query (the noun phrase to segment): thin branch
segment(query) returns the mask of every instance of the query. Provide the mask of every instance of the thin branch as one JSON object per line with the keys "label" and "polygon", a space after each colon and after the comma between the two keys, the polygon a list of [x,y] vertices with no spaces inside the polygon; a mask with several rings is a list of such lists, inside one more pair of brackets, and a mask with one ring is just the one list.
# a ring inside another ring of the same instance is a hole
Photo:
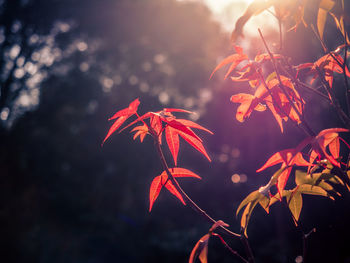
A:
{"label": "thin branch", "polygon": [[[280,106],[277,102],[272,94],[272,93],[270,89],[266,83],[264,78],[260,71],[258,71],[259,74],[263,84],[265,88],[268,92],[271,97],[273,104],[277,106],[278,110],[280,110],[285,116],[289,116],[288,115],[285,110],[281,107]],[[307,133],[302,126],[298,125],[295,121],[292,121],[292,122],[296,127],[301,129],[303,132]]]}
{"label": "thin branch", "polygon": [[[310,86],[303,82],[298,79],[292,74],[284,67],[282,65],[282,69],[283,69],[285,74],[295,83],[298,88],[302,88],[307,91],[314,93],[324,99],[328,101],[326,102],[330,102],[330,100],[328,96],[318,90],[318,88],[313,88],[315,87]],[[292,72],[292,67],[286,59],[284,59],[284,63],[288,65],[290,71]]]}
{"label": "thin branch", "polygon": [[280,51],[281,52],[283,48],[283,43],[282,28],[282,23],[281,18],[278,18],[279,28],[280,45],[279,47]]}
{"label": "thin branch", "polygon": [[347,105],[348,115],[349,117],[350,115],[350,99],[349,94],[350,90],[349,85],[348,78],[346,74],[347,66],[347,52],[348,48],[347,41],[347,33],[345,30],[345,23],[344,26],[344,35],[345,33],[344,40],[345,47],[344,51],[343,66],[342,65],[343,73],[345,88],[345,96]]}
{"label": "thin branch", "polygon": [[294,103],[290,97],[285,89],[283,84],[279,73],[277,69],[276,62],[273,55],[268,47],[268,46],[264,38],[260,29],[258,29],[258,31],[266,49],[271,59],[271,61],[272,63],[277,76],[277,78],[280,84],[280,87],[282,91],[287,98],[291,106],[297,114],[299,118],[302,122],[303,126],[305,126],[306,132],[308,136],[315,136],[315,134],[303,117],[301,113],[299,111],[294,104]]}
{"label": "thin branch", "polygon": [[316,67],[316,69],[319,75],[323,86],[329,95],[331,99],[331,104],[335,109],[336,110],[339,117],[346,127],[350,129],[350,120],[349,118],[342,109],[338,100],[335,95],[333,91],[329,86],[328,82],[324,79],[323,75],[324,75],[320,68],[318,67]]}
{"label": "thin branch", "polygon": [[243,262],[248,263],[250,262],[248,261],[244,258],[236,251],[232,249],[220,235],[216,233],[212,233],[212,235],[218,237],[223,245],[233,254],[240,258]]}
{"label": "thin branch", "polygon": [[[168,177],[173,184],[176,189],[181,195],[184,200],[188,202],[192,209],[199,213],[201,215],[209,222],[213,224],[215,224],[217,221],[210,216],[193,201],[181,187],[178,183],[173,176],[170,171],[162,150],[159,142],[158,137],[153,129],[148,125],[146,125],[150,128],[150,132],[153,137],[155,146],[162,165],[168,176]],[[248,262],[250,263],[254,263],[254,257],[251,249],[248,242],[245,237],[242,242],[247,252],[248,256]],[[218,229],[224,233],[230,236],[240,238],[242,241],[242,235],[236,233],[222,226],[218,227]]]}
{"label": "thin branch", "polygon": [[323,49],[324,53],[329,53],[329,52],[324,42],[320,37],[315,28],[313,24],[311,24],[311,28],[316,37],[319,41]]}
{"label": "thin branch", "polygon": [[282,202],[289,212],[294,222],[297,229],[301,232],[302,236],[302,255],[303,263],[306,263],[306,259],[305,261],[307,249],[306,244],[307,238],[314,232],[316,232],[316,228],[313,228],[312,230],[305,234],[305,233],[303,230],[303,228],[301,222],[297,220],[289,208],[288,204],[286,200],[285,199],[283,203],[283,200]]}

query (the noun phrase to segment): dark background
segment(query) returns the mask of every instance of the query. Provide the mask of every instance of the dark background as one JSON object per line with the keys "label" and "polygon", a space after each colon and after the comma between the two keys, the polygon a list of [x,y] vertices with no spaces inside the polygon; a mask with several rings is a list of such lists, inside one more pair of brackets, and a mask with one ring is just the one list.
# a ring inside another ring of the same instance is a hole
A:
{"label": "dark background", "polygon": [[[210,227],[204,219],[163,190],[150,213],[148,213],[148,193],[151,180],[162,171],[150,138],[146,138],[144,143],[134,142],[128,132],[113,135],[102,148],[101,143],[110,125],[107,118],[139,96],[141,101],[140,112],[156,111],[166,107],[181,107],[198,112],[195,120],[215,133],[211,136],[201,133],[213,163],[208,163],[204,157],[183,143],[180,148],[179,166],[187,168],[203,176],[201,182],[184,178],[180,183],[193,199],[211,215],[230,224],[234,231],[239,231],[239,222],[235,217],[235,210],[242,199],[250,192],[267,183],[269,176],[276,168],[257,175],[255,171],[276,151],[296,146],[305,136],[290,123],[285,124],[285,133],[281,134],[277,124],[269,113],[255,113],[242,125],[235,120],[236,105],[229,103],[229,97],[235,93],[246,91],[245,87],[222,81],[222,71],[209,81],[210,73],[220,59],[232,52],[228,37],[212,19],[209,9],[199,3],[177,2],[173,0],[1,0],[0,5],[0,72],[1,86],[0,111],[0,262],[186,262],[195,243]],[[349,194],[345,192],[342,198],[332,201],[319,197],[305,197],[301,220],[305,233],[315,227],[318,231],[310,236],[307,246],[307,262],[350,262],[349,241]],[[253,214],[248,231],[249,237],[258,262],[294,262],[302,249],[301,234],[295,227],[285,208],[275,204],[268,216],[259,206]],[[312,37],[309,29],[299,28],[296,33],[290,32],[285,38],[285,52],[294,58],[295,64],[314,60],[323,54],[319,43]],[[306,115],[316,131],[341,125],[331,109],[318,98],[305,94],[308,102]],[[209,247],[209,262],[240,262],[214,239]],[[342,41],[333,25],[326,27],[326,41],[332,49]],[[247,182],[234,184],[230,178],[234,173],[247,175]],[[227,239],[230,245],[244,255],[240,241]],[[248,53],[253,54],[262,49],[259,39],[251,39],[256,43]],[[341,94],[342,82],[340,78],[336,80],[337,92]]]}

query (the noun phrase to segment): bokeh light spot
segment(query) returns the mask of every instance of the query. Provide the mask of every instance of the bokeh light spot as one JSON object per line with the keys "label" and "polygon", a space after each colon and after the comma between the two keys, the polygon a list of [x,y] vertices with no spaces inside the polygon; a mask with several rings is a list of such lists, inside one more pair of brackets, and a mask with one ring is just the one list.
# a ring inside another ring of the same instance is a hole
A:
{"label": "bokeh light spot", "polygon": [[133,86],[137,84],[138,84],[139,81],[137,77],[138,76],[132,75],[129,77],[129,81],[130,85],[134,85]]}
{"label": "bokeh light spot", "polygon": [[163,92],[160,93],[158,97],[160,102],[160,103],[164,104],[168,104],[169,102],[169,97],[168,93],[167,93],[163,91]]}
{"label": "bokeh light spot", "polygon": [[9,115],[9,108],[6,107],[1,111],[0,116],[0,117],[2,121],[6,121]]}
{"label": "bokeh light spot", "polygon": [[240,182],[240,175],[238,174],[233,174],[231,178],[232,182],[235,183],[235,184]]}

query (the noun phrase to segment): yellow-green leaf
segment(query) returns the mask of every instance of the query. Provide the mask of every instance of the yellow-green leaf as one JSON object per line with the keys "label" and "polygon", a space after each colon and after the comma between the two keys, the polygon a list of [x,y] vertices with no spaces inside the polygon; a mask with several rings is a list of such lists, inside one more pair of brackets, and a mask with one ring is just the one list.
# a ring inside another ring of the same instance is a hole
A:
{"label": "yellow-green leaf", "polygon": [[255,200],[257,200],[260,194],[258,190],[257,190],[255,191],[254,191],[247,196],[240,204],[236,212],[236,216],[237,216],[241,209],[248,204]]}
{"label": "yellow-green leaf", "polygon": [[331,0],[322,0],[320,3],[318,12],[317,21],[317,25],[319,34],[321,39],[323,39],[323,36],[325,24],[327,19],[327,15],[330,10],[334,7],[335,4],[336,3]]}
{"label": "yellow-green leaf", "polygon": [[262,195],[259,200],[260,201],[258,201],[261,206],[266,212],[267,213],[269,213],[269,210],[270,198],[263,195]]}
{"label": "yellow-green leaf", "polygon": [[192,251],[189,259],[189,263],[194,263],[197,257],[200,259],[201,263],[207,263],[208,244],[208,243],[210,236],[209,234],[206,234],[197,242]]}
{"label": "yellow-green leaf", "polygon": [[328,194],[325,190],[318,186],[314,186],[306,184],[302,185],[299,185],[297,191],[298,192],[303,193],[301,194],[317,195],[321,196],[328,197],[333,200],[334,200],[334,198]]}
{"label": "yellow-green leaf", "polygon": [[241,221],[241,227],[242,227],[244,231],[244,235],[247,237],[248,237],[247,233],[247,229],[248,225],[252,212],[255,207],[257,203],[257,200],[254,200],[254,201],[248,204],[244,210],[242,214]]}
{"label": "yellow-green leaf", "polygon": [[288,205],[290,210],[293,215],[293,219],[294,219],[296,226],[298,221],[302,207],[302,197],[300,192],[297,192],[291,195],[290,196],[289,200],[286,201],[288,201]]}

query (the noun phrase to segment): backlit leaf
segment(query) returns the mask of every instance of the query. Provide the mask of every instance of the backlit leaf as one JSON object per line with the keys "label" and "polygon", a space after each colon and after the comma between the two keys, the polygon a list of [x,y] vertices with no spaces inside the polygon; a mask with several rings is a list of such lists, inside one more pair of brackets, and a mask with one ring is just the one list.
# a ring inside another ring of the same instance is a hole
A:
{"label": "backlit leaf", "polygon": [[328,12],[334,7],[335,3],[334,1],[330,0],[321,0],[319,7],[320,7],[318,11],[317,22],[318,31],[321,39],[323,39],[323,34]]}
{"label": "backlit leaf", "polygon": [[176,130],[170,126],[167,126],[165,129],[165,133],[167,144],[172,155],[176,167],[177,163],[177,159],[179,148],[179,136]]}
{"label": "backlit leaf", "polygon": [[121,110],[114,114],[109,120],[112,120],[117,118],[121,116],[130,115],[135,114],[137,110],[140,103],[139,99],[138,98],[129,104],[128,108]]}
{"label": "backlit leaf", "polygon": [[256,190],[251,193],[242,201],[237,209],[236,213],[236,217],[239,214],[240,210],[248,204],[258,199],[260,196],[261,195],[258,190]]}
{"label": "backlit leaf", "polygon": [[327,197],[334,199],[334,198],[329,195],[325,190],[318,186],[314,186],[306,184],[302,185],[299,185],[297,191],[303,194],[316,195]]}
{"label": "backlit leaf", "polygon": [[256,0],[250,4],[243,15],[238,19],[235,25],[235,29],[233,31],[231,35],[231,40],[234,44],[237,41],[238,37],[243,36],[243,28],[246,23],[251,17],[251,16],[256,15],[267,9],[273,5],[277,0],[268,0],[264,1]]}
{"label": "backlit leaf", "polygon": [[149,197],[150,201],[149,212],[153,209],[152,208],[155,201],[158,197],[162,187],[165,182],[166,181],[161,181],[164,180],[163,176],[156,176],[153,180],[150,187],[150,192]]}
{"label": "backlit leaf", "polygon": [[238,53],[231,55],[227,57],[222,61],[216,67],[213,71],[210,77],[211,78],[217,70],[226,65],[231,63],[231,65],[227,72],[226,71],[225,80],[231,72],[244,60],[248,59],[248,56],[245,54],[243,54],[241,49],[237,49],[236,47],[236,51],[240,51]]}
{"label": "backlit leaf", "polygon": [[249,222],[250,218],[255,207],[258,202],[258,200],[255,200],[253,201],[247,205],[242,214],[241,221],[241,226],[244,231],[244,235],[247,237],[248,237],[247,233],[247,229]]}
{"label": "backlit leaf", "polygon": [[204,155],[210,162],[211,160],[204,147],[202,143],[202,142],[191,136],[186,133],[182,132],[183,131],[178,131],[178,134],[188,143],[198,151]]}
{"label": "backlit leaf", "polygon": [[297,225],[302,207],[303,202],[302,201],[302,197],[300,192],[296,192],[295,194],[290,195],[289,201],[287,198],[288,206],[290,210],[293,215],[295,222],[296,226]]}
{"label": "backlit leaf", "polygon": [[201,142],[202,140],[189,128],[184,125],[180,122],[179,122],[175,119],[167,120],[166,118],[164,121],[170,126],[175,129],[187,135],[192,137],[197,140]]}
{"label": "backlit leaf", "polygon": [[104,143],[111,135],[112,134],[126,121],[128,117],[126,116],[120,116],[113,124],[109,130],[107,134],[102,143],[103,146]]}
{"label": "backlit leaf", "polygon": [[198,241],[192,250],[189,260],[189,263],[195,263],[196,258],[199,257],[201,263],[207,263],[208,244],[208,243],[210,236],[209,234],[206,234]]}
{"label": "backlit leaf", "polygon": [[167,180],[167,181],[165,185],[166,189],[175,196],[185,205],[186,205],[185,201],[184,201],[182,196],[170,180]]}
{"label": "backlit leaf", "polygon": [[203,130],[211,134],[212,134],[214,133],[204,127],[192,121],[185,119],[175,119],[179,122],[187,127],[199,129]]}
{"label": "backlit leaf", "polygon": [[158,137],[160,145],[162,142],[162,122],[160,117],[156,115],[152,115],[150,118],[150,124],[152,128]]}
{"label": "backlit leaf", "polygon": [[[152,208],[154,203],[158,197],[163,186],[165,186],[168,191],[175,196],[185,205],[187,205],[186,204],[182,196],[176,188],[173,183],[168,177],[167,171],[163,171],[160,175],[155,177],[152,182],[150,188],[150,195],[149,193],[150,205],[149,210],[150,212]],[[175,167],[176,168],[169,168],[170,173],[172,174],[174,178],[185,177],[191,177],[201,179],[201,177],[191,171],[187,169]]]}
{"label": "backlit leaf", "polygon": [[140,125],[142,126],[138,126],[132,129],[130,132],[132,132],[136,131],[136,134],[135,132],[133,139],[135,140],[139,135],[140,137],[140,139],[141,143],[142,143],[145,137],[148,133],[148,127],[145,125]]}
{"label": "backlit leaf", "polygon": [[[180,177],[191,177],[199,179],[201,179],[201,177],[193,172],[189,170],[184,168],[175,167],[173,168],[169,168],[169,170],[173,176],[177,178]],[[164,170],[162,174],[166,175],[166,173]]]}

